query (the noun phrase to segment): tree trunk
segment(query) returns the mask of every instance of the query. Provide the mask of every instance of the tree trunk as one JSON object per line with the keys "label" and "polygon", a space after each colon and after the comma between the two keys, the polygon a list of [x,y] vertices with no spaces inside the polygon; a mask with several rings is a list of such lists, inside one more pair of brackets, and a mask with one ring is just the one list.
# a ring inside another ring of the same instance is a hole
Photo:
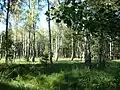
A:
{"label": "tree trunk", "polygon": [[36,47],[35,45],[36,51],[36,57],[38,57],[38,42],[36,42]]}
{"label": "tree trunk", "polygon": [[32,62],[35,62],[36,51],[35,48],[35,25],[33,23],[33,31],[34,29],[33,34],[33,55]]}
{"label": "tree trunk", "polygon": [[111,40],[109,44],[110,50],[109,54],[110,60],[114,59],[112,57],[112,42]]}
{"label": "tree trunk", "polygon": [[24,51],[23,47],[24,43],[24,34],[22,32],[22,41],[21,45],[22,43],[21,50],[21,57],[24,56]]}
{"label": "tree trunk", "polygon": [[58,4],[61,4],[60,0],[58,0]]}
{"label": "tree trunk", "polygon": [[104,52],[104,47],[103,49],[104,45],[104,39],[102,30],[101,29],[99,40],[99,44],[98,57],[98,67],[102,68],[105,67]]}
{"label": "tree trunk", "polygon": [[82,61],[85,61],[85,42],[81,45],[83,45],[82,57],[81,56]]}
{"label": "tree trunk", "polygon": [[56,42],[55,55],[55,61],[58,61],[59,51],[59,36],[56,36]]}
{"label": "tree trunk", "polygon": [[2,50],[2,33],[0,36],[0,44],[1,54],[0,52],[1,56],[1,60],[2,58],[3,53]]}
{"label": "tree trunk", "polygon": [[74,34],[72,34],[72,51],[71,58],[72,62],[75,57],[75,41]]}
{"label": "tree trunk", "polygon": [[82,48],[80,41],[78,41],[77,46],[77,52],[78,50],[77,54],[77,58],[80,58],[82,61],[81,56],[82,58],[82,52],[81,48]]}
{"label": "tree trunk", "polygon": [[90,43],[90,34],[88,30],[86,28],[85,33],[85,54],[84,52],[85,56],[85,58],[84,58],[85,60],[85,64],[88,69],[92,68],[91,67],[91,56]]}
{"label": "tree trunk", "polygon": [[49,58],[51,65],[53,63],[52,58],[52,49],[51,45],[52,47],[51,42],[51,32],[50,19],[50,4],[49,0],[47,0],[48,6],[48,13],[49,11],[48,18],[48,23],[49,35]]}
{"label": "tree trunk", "polygon": [[18,58],[17,57],[17,52],[18,54],[17,47],[17,31],[15,29],[15,33],[14,44],[15,44],[14,51],[14,59]]}
{"label": "tree trunk", "polygon": [[31,35],[29,30],[28,42],[28,50],[27,61],[29,61],[30,57],[30,43],[31,45],[30,41],[30,36],[31,38],[30,34]]}
{"label": "tree trunk", "polygon": [[10,5],[10,0],[8,0],[7,6],[7,10],[6,23],[6,47],[5,58],[5,62],[8,63],[8,29],[9,25],[8,27],[9,21],[9,17]]}
{"label": "tree trunk", "polygon": [[25,57],[25,32],[23,32],[23,57]]}

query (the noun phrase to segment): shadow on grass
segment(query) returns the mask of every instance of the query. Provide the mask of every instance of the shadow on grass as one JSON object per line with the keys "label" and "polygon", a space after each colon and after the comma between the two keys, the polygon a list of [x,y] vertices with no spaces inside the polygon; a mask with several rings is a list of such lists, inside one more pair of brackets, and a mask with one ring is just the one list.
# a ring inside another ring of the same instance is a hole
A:
{"label": "shadow on grass", "polygon": [[[14,64],[7,66],[5,64],[1,64],[0,67],[0,73],[6,74],[3,76],[9,76],[5,78],[7,79],[11,78],[13,79],[17,77],[18,75],[21,76],[26,75],[28,74],[32,76],[36,76],[42,74],[49,75],[53,73],[58,73],[62,71],[67,72],[69,72],[74,69],[84,69],[84,65],[85,67],[84,63],[80,62],[72,61],[68,62],[66,61],[62,61],[55,63],[52,65],[47,65],[47,67],[41,64]],[[115,62],[111,62],[106,64],[107,68],[101,69],[96,68],[96,64],[94,64],[96,63],[92,64],[92,69],[95,70],[93,69],[100,71],[98,70],[102,71],[101,70],[112,75],[116,75],[116,72],[117,74],[119,70],[120,72],[120,63]],[[4,73],[5,72],[7,73]]]}
{"label": "shadow on grass", "polygon": [[0,81],[0,90],[30,90],[32,89],[25,87],[23,87],[19,86],[21,87],[16,87],[12,85],[10,85],[6,83],[1,83]]}
{"label": "shadow on grass", "polygon": [[[84,68],[84,63],[80,63],[74,62],[75,63],[62,62],[58,62],[60,63],[55,63],[52,65],[49,64],[48,66],[47,64],[47,68],[45,65],[39,64],[14,64],[7,66],[5,64],[1,64],[0,67],[0,73],[2,73],[7,74],[3,76],[5,76],[9,75],[8,78],[14,78],[18,76],[18,75],[20,76],[28,74],[34,76],[36,76],[40,74],[44,74],[49,75],[53,73],[58,73],[62,71],[67,72],[71,71],[73,69],[77,69],[75,68],[81,69],[79,68]],[[10,75],[8,74],[11,73]],[[7,73],[4,73],[5,72]]]}

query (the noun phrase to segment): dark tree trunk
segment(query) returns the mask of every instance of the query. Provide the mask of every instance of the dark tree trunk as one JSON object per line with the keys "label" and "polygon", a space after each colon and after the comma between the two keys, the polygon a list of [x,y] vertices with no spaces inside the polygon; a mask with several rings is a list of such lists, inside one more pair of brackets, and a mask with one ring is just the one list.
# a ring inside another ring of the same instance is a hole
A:
{"label": "dark tree trunk", "polygon": [[98,58],[98,67],[102,68],[105,67],[105,63],[104,56],[105,52],[104,54],[104,38],[102,30],[101,29],[99,40],[99,45]]}
{"label": "dark tree trunk", "polygon": [[60,0],[58,0],[58,4],[61,4]]}
{"label": "dark tree trunk", "polygon": [[2,33],[0,36],[0,44],[1,54],[0,52],[1,56],[1,60],[2,58],[3,53],[2,50]]}
{"label": "dark tree trunk", "polygon": [[25,48],[24,46],[25,50],[25,56],[26,58],[28,54],[26,53],[28,53],[27,50],[27,38],[25,34]]}
{"label": "dark tree trunk", "polygon": [[30,34],[31,35],[29,30],[28,42],[28,50],[27,61],[29,61],[30,57],[30,43],[31,45],[30,41],[30,36],[31,38]]}
{"label": "dark tree trunk", "polygon": [[8,27],[9,21],[9,17],[10,5],[10,0],[8,0],[7,6],[7,10],[6,23],[6,49],[5,56],[6,54],[5,58],[5,62],[8,63],[8,29],[9,25]]}
{"label": "dark tree trunk", "polygon": [[49,0],[47,0],[48,6],[48,13],[49,11],[48,18],[48,23],[49,35],[49,58],[51,65],[53,63],[52,58],[52,49],[51,45],[52,47],[51,42],[51,32],[50,19],[50,4]]}
{"label": "dark tree trunk", "polygon": [[35,48],[35,25],[33,23],[33,31],[34,29],[33,34],[33,55],[32,62],[35,62],[36,51]]}

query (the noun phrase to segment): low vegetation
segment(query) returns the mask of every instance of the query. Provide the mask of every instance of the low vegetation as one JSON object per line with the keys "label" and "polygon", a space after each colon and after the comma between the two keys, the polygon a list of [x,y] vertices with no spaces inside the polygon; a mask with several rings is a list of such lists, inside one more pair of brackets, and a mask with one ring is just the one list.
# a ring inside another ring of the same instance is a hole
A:
{"label": "low vegetation", "polygon": [[0,73],[1,77],[0,90],[119,90],[120,86],[120,81],[119,74],[120,68],[119,70],[120,64],[119,62],[117,62],[113,61],[106,64],[106,68],[102,69],[96,67],[95,68],[96,64],[93,65],[91,70],[87,69],[84,68],[84,63],[79,63],[76,61],[69,62],[63,61],[59,62],[58,62],[53,65],[50,65],[46,67],[44,65],[40,64],[15,64],[9,65],[1,64],[0,71],[1,71]]}

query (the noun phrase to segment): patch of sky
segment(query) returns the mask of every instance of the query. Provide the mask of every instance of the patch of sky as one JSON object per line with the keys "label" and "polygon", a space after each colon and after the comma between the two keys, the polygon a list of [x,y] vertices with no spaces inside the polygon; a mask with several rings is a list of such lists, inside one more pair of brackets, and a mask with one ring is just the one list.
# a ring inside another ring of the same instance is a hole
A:
{"label": "patch of sky", "polygon": [[[45,0],[41,2],[40,1],[39,6],[41,7],[35,11],[39,12],[38,15],[39,13],[38,17],[39,15],[39,19],[37,19],[37,27],[43,29],[48,29],[48,23],[46,19],[47,17],[45,14],[45,13],[47,10],[47,4]],[[29,8],[27,5],[29,4],[27,2],[23,4],[22,9],[23,11],[21,15],[23,19],[26,15],[26,10],[30,9]],[[2,20],[0,23],[0,33],[3,31],[5,31],[5,26],[6,28],[5,21],[6,20]],[[19,25],[21,28],[24,24],[24,21],[27,19],[24,19],[23,21],[19,23]],[[10,20],[12,25],[13,24],[14,26],[14,19],[12,18]],[[0,3],[4,4],[3,1],[5,0],[0,0]],[[4,18],[6,16],[6,12],[4,12]],[[51,24],[53,24],[52,22]],[[37,3],[36,4],[39,4]],[[36,5],[37,6],[39,5]],[[39,7],[37,7],[37,8],[38,8]]]}

